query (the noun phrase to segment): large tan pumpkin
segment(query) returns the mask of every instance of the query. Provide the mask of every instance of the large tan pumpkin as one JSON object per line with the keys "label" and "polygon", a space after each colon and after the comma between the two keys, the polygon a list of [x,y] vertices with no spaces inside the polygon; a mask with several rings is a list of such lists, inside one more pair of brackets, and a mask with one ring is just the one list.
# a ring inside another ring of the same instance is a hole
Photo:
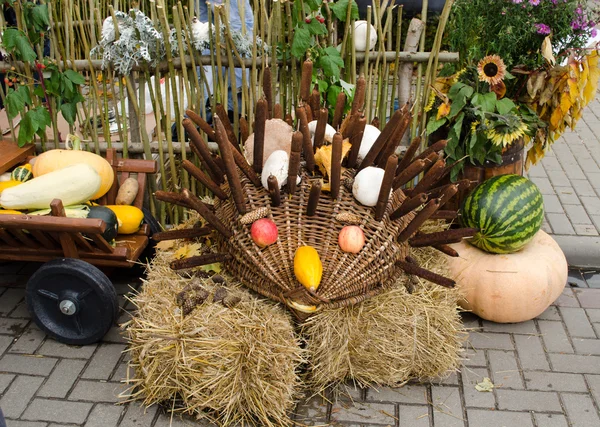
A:
{"label": "large tan pumpkin", "polygon": [[456,282],[464,298],[459,304],[464,308],[473,312],[484,319],[500,323],[523,322],[534,318],[542,313],[560,296],[567,282],[568,268],[566,259],[561,249],[551,236],[540,230],[531,241],[520,251],[510,254],[489,254],[465,242],[452,245],[461,257],[449,259],[450,275]]}

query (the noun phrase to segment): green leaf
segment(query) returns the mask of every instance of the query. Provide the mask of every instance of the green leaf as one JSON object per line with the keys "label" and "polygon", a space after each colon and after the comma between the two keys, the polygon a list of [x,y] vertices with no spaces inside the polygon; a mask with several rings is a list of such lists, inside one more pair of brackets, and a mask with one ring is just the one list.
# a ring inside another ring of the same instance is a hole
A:
{"label": "green leaf", "polygon": [[40,85],[39,85],[34,88],[33,94],[38,97],[44,99],[45,97],[44,88]]}
{"label": "green leaf", "polygon": [[75,121],[77,113],[77,103],[64,103],[60,106],[60,110],[63,116],[67,122],[71,125],[73,125]]}
{"label": "green leaf", "polygon": [[499,114],[506,114],[516,107],[513,101],[508,98],[504,98],[496,101],[496,108]]}
{"label": "green leaf", "polygon": [[48,111],[45,107],[39,106],[34,109],[28,111],[27,115],[31,115],[32,125],[36,132],[41,131],[45,132],[46,127],[51,126],[51,117]]}
{"label": "green leaf", "polygon": [[342,79],[340,79],[340,84],[343,90],[346,95],[347,99],[349,99],[353,98],[355,90],[355,85],[347,82]]}
{"label": "green leaf", "polygon": [[359,13],[357,3],[353,0],[340,0],[331,5],[330,3],[330,8],[338,20],[345,23],[349,4],[351,1],[351,13],[350,18],[355,20],[359,19]]}
{"label": "green leaf", "polygon": [[436,120],[433,116],[429,121],[427,125],[426,130],[427,134],[430,135],[440,128],[441,127],[447,122],[447,118],[442,118],[438,120]]}
{"label": "green leaf", "polygon": [[65,77],[73,83],[79,85],[85,84],[85,78],[79,73],[73,70],[69,69],[63,73],[64,77]]}
{"label": "green leaf", "polygon": [[2,44],[9,52],[14,53],[17,58],[29,62],[34,61],[37,57],[26,35],[21,31],[15,28],[7,28],[2,35]]}
{"label": "green leaf", "polygon": [[319,92],[321,93],[325,93],[327,90],[329,86],[328,82],[324,80],[318,79],[316,83],[317,83]]}
{"label": "green leaf", "polygon": [[464,83],[458,82],[454,84],[453,84],[450,89],[448,93],[449,98],[452,100],[453,100],[455,96],[457,96],[462,89],[466,86]]}
{"label": "green leaf", "polygon": [[327,103],[330,105],[336,105],[337,97],[342,90],[341,86],[333,85],[331,86],[330,86],[327,92]]}
{"label": "green leaf", "polygon": [[320,35],[325,34],[327,33],[327,29],[325,25],[321,23],[316,19],[313,18],[310,23],[311,24],[307,24],[303,27],[308,28],[308,29],[311,35]]}
{"label": "green leaf", "polygon": [[16,90],[11,89],[13,88],[8,88],[8,92],[6,96],[6,106],[8,117],[12,119],[24,111],[26,105],[31,105],[32,103],[28,88],[25,86],[18,86]]}
{"label": "green leaf", "polygon": [[34,26],[37,31],[43,31],[47,29],[50,25],[49,20],[49,16],[47,4],[40,4],[33,7],[31,12],[31,16]]}
{"label": "green leaf", "polygon": [[317,61],[317,67],[321,69],[326,76],[330,77],[334,77],[339,79],[340,75],[340,69],[344,67],[344,62],[339,53],[335,47],[329,47],[323,50],[324,54],[320,56]]}
{"label": "green leaf", "polygon": [[297,28],[294,33],[294,35],[291,52],[294,57],[299,58],[303,58],[307,50],[311,47],[312,43],[312,38],[308,29],[302,28]]}
{"label": "green leaf", "polygon": [[29,110],[23,117],[21,121],[19,126],[18,145],[21,147],[28,143],[32,141],[35,133],[32,123],[32,119]]}
{"label": "green leaf", "polygon": [[480,106],[484,112],[493,112],[495,107],[497,97],[494,92],[490,92],[485,94],[476,93],[473,97],[471,101],[474,106]]}
{"label": "green leaf", "polygon": [[313,12],[314,11],[318,10],[322,3],[322,1],[320,0],[304,0],[304,4],[305,2]]}

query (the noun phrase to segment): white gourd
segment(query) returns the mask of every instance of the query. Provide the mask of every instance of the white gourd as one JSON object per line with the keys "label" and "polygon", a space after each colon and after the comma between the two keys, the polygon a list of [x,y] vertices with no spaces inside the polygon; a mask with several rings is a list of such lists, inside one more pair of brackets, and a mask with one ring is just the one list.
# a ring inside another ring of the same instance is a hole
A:
{"label": "white gourd", "polygon": [[60,199],[64,206],[79,204],[88,201],[101,187],[101,177],[92,166],[85,164],[77,164],[42,175],[15,187],[9,188],[0,193],[0,206],[6,209],[47,209],[53,199]]}
{"label": "white gourd", "polygon": [[353,195],[357,201],[366,206],[375,206],[377,202],[385,171],[382,169],[374,167],[367,167],[359,172],[355,177],[352,189]]}

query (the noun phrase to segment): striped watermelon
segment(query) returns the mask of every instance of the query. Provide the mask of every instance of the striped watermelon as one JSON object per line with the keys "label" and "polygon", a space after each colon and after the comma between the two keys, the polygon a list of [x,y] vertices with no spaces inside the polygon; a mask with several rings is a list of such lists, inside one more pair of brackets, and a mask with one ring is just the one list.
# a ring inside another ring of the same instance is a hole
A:
{"label": "striped watermelon", "polygon": [[531,240],[540,228],[544,217],[543,198],[537,186],[528,179],[518,175],[499,175],[491,178],[478,185],[465,200],[461,208],[461,221],[465,227],[476,228],[480,230],[469,242],[480,249],[492,253],[509,253],[516,252]]}

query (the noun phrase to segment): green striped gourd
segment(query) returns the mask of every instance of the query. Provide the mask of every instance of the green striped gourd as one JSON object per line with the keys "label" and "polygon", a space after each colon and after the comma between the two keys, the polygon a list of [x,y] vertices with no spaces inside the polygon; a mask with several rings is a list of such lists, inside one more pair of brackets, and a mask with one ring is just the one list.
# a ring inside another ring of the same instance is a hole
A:
{"label": "green striped gourd", "polygon": [[478,185],[465,200],[461,208],[461,221],[465,227],[476,228],[480,230],[473,238],[468,240],[473,245],[487,252],[500,254],[516,252],[528,243],[534,236],[540,228],[544,217],[543,200],[541,193],[535,184],[522,176],[509,174],[497,176],[491,178]]}
{"label": "green striped gourd", "polygon": [[15,181],[25,182],[33,178],[33,175],[31,171],[31,167],[19,166],[14,169],[11,174],[11,179]]}

